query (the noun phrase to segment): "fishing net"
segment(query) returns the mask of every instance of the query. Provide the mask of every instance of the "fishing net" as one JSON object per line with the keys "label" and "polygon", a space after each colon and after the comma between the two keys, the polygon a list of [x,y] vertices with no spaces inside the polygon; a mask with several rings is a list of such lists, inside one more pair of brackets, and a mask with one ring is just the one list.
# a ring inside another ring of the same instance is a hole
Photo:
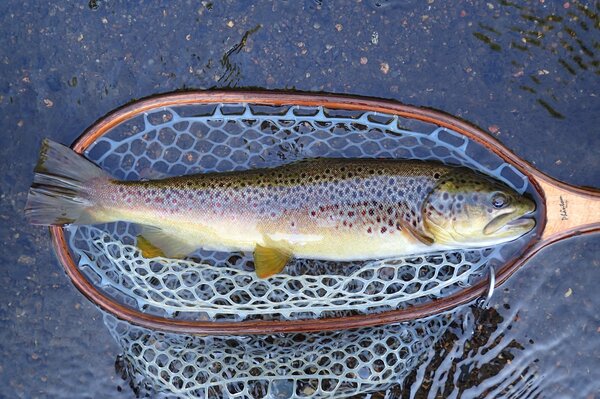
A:
{"label": "fishing net", "polygon": [[159,332],[131,325],[105,314],[104,321],[113,337],[124,349],[116,368],[139,396],[222,398],[339,398],[385,392],[395,385],[430,355],[432,346],[445,331],[451,320],[450,315],[440,315],[427,319],[398,324],[347,331],[300,334],[257,335],[244,337],[234,336],[202,337]]}
{"label": "fishing net", "polygon": [[[255,277],[251,254],[198,251],[184,260],[161,258],[145,259],[135,245],[137,225],[121,222],[104,225],[68,227],[67,234],[70,249],[84,275],[106,295],[133,308],[155,315],[177,319],[217,321],[309,319],[376,312],[401,308],[452,293],[484,276],[488,266],[503,263],[522,247],[528,237],[499,247],[444,252],[367,262],[333,262],[294,260],[280,275],[264,280]],[[522,193],[530,190],[527,178],[515,168],[479,144],[451,130],[432,124],[382,113],[300,106],[271,106],[247,104],[196,104],[160,109],[138,116],[118,125],[87,148],[85,155],[117,178],[133,180],[218,171],[228,171],[277,166],[297,160],[319,157],[358,157],[435,160],[449,164],[466,166],[495,177]]]}

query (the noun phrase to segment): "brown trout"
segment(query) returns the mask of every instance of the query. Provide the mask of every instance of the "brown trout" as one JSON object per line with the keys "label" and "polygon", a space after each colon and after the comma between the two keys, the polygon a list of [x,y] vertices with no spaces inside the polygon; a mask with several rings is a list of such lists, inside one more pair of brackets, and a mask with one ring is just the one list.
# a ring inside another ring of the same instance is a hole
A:
{"label": "brown trout", "polygon": [[378,259],[443,250],[488,246],[515,239],[532,229],[536,223],[529,215],[535,208],[534,203],[503,184],[470,169],[414,160],[364,159],[313,159],[276,167],[235,172],[209,173],[145,181],[117,181],[93,164],[63,145],[46,140],[43,145],[25,211],[30,223],[44,225],[86,224],[126,221],[143,225],[138,242],[146,254],[182,257],[199,248],[222,251],[253,251],[257,276],[264,278],[280,272],[292,257],[342,261]]}

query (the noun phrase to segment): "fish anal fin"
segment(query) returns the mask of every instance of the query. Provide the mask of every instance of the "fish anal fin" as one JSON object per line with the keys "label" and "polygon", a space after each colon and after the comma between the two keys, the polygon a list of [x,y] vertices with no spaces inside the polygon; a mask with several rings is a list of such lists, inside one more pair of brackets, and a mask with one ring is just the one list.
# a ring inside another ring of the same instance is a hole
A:
{"label": "fish anal fin", "polygon": [[150,226],[143,226],[141,234],[138,237],[138,246],[142,250],[142,254],[145,256],[144,250],[149,250],[148,254],[161,253],[163,254],[154,256],[165,256],[171,258],[182,258],[194,251],[197,247],[186,242],[176,235],[162,229]]}
{"label": "fish anal fin", "polygon": [[290,252],[284,249],[264,246],[257,244],[255,248],[254,255],[255,270],[258,277],[261,278],[267,278],[281,272],[292,256]]}

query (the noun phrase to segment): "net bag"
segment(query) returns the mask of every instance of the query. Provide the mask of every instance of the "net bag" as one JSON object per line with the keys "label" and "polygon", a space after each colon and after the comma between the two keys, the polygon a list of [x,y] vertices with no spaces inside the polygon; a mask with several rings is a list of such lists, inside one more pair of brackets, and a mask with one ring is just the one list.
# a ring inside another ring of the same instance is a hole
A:
{"label": "net bag", "polygon": [[[66,227],[68,248],[79,271],[102,295],[133,310],[170,320],[183,320],[215,322],[311,320],[379,313],[425,303],[454,293],[486,277],[488,267],[502,264],[520,252],[531,236],[498,247],[443,252],[377,261],[339,263],[296,259],[280,275],[264,280],[256,278],[250,254],[198,251],[183,260],[163,258],[145,259],[136,246],[137,225],[120,222],[103,225]],[[227,171],[276,166],[297,160],[319,157],[422,159],[469,167],[501,180],[519,192],[534,194],[527,177],[521,171],[478,143],[446,127],[396,115],[370,111],[298,105],[274,105],[218,102],[220,103],[175,105],[148,110],[113,126],[86,148],[84,155],[117,178],[129,180],[150,179],[188,174]]]}
{"label": "net bag", "polygon": [[447,314],[410,322],[348,331],[326,332],[306,334],[301,333],[246,336],[213,336],[203,337],[160,332],[130,325],[106,314],[103,319],[113,337],[123,347],[123,355],[117,363],[117,368],[139,396],[219,398],[341,398],[385,392],[395,385],[431,355],[430,349],[446,330],[452,318]]}

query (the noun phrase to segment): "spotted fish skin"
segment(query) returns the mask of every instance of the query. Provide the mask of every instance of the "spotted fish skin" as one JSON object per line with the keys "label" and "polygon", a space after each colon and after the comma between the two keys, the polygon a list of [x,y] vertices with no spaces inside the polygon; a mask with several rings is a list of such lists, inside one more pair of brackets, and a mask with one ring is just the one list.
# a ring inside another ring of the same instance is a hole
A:
{"label": "spotted fish skin", "polygon": [[428,252],[449,248],[470,248],[495,244],[515,239],[533,228],[536,221],[524,217],[535,209],[534,203],[503,184],[469,169],[415,160],[359,159],[313,159],[272,168],[220,173],[210,173],[148,181],[116,181],[95,165],[66,147],[50,141],[44,141],[24,214],[32,224],[46,225],[85,224],[125,221],[142,224],[143,232],[138,243],[147,256],[184,256],[199,248],[223,251],[253,251],[258,277],[267,277],[280,271],[291,257],[346,261],[382,258]]}
{"label": "spotted fish skin", "polygon": [[282,247],[298,257],[332,260],[355,260],[415,253],[430,246],[415,238],[415,234],[423,230],[422,208],[424,200],[437,181],[455,168],[432,162],[367,159],[313,159],[270,169],[259,169],[237,172],[200,174],[153,181],[100,183],[89,193],[92,200],[98,205],[93,215],[95,220],[127,220],[159,227],[170,235],[177,236],[191,248],[201,247],[216,250],[253,250],[257,244]]}

